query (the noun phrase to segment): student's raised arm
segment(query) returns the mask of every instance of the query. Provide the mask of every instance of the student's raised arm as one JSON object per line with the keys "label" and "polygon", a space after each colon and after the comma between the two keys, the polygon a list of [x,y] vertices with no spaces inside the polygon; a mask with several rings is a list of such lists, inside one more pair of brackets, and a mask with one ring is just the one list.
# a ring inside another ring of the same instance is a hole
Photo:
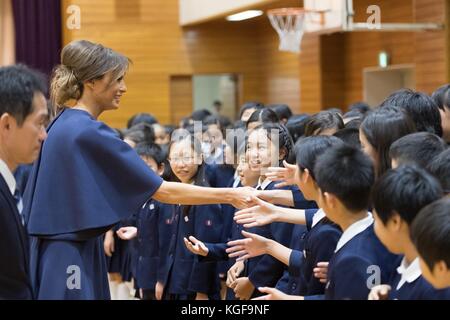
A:
{"label": "student's raised arm", "polygon": [[164,181],[156,192],[154,193],[153,198],[160,202],[171,204],[194,205],[219,204],[230,204],[237,208],[246,208],[247,206],[249,197],[253,194],[253,188],[209,188],[174,182],[168,182]]}
{"label": "student's raised arm", "polygon": [[289,266],[289,262],[292,251],[292,249],[288,248],[274,240],[263,237],[262,236],[244,231],[241,232],[245,238],[232,241],[228,242],[229,247],[226,251],[229,255],[230,258],[237,258],[237,261],[245,260],[265,254],[269,254],[284,264]]}
{"label": "student's raised arm", "polygon": [[294,198],[292,190],[278,189],[280,190],[272,189],[274,190],[258,191],[260,190],[254,191],[255,196],[263,200],[271,203],[277,205],[281,205],[289,207],[294,207],[295,205]]}
{"label": "student's raised arm", "polygon": [[234,219],[237,224],[243,224],[245,228],[249,228],[266,225],[275,222],[281,222],[305,225],[306,223],[306,219],[305,210],[292,209],[279,207],[253,196],[250,201],[256,205],[250,208],[236,212]]}

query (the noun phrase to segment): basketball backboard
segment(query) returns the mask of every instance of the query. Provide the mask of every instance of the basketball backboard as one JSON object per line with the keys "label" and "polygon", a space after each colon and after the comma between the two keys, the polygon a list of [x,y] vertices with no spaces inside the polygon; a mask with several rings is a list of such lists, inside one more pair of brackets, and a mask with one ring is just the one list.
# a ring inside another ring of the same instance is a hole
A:
{"label": "basketball backboard", "polygon": [[[311,12],[306,14],[305,21],[305,33],[335,33],[344,30],[347,22],[349,11],[347,0],[304,0],[304,9]],[[315,13],[320,12],[322,13]]]}

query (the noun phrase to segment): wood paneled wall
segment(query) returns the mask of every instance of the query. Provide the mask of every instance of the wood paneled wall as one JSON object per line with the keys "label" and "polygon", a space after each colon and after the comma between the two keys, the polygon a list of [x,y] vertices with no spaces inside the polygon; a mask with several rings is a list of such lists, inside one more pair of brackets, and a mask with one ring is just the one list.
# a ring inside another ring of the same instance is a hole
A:
{"label": "wood paneled wall", "polygon": [[[134,61],[127,77],[128,92],[123,99],[120,110],[106,113],[101,119],[114,127],[123,127],[130,116],[138,112],[151,112],[164,123],[171,122],[171,77],[198,74],[225,73],[240,74],[241,84],[240,102],[255,100],[271,103],[287,103],[297,112],[316,112],[327,107],[344,106],[362,99],[362,72],[365,67],[376,66],[378,53],[382,50],[390,51],[392,64],[416,63],[417,89],[430,92],[449,79],[448,47],[450,42],[445,31],[421,33],[389,33],[371,32],[336,34],[326,36],[304,35],[301,55],[279,52],[277,35],[265,17],[239,23],[229,23],[222,20],[185,28],[178,27],[178,0],[127,1],[113,0],[63,0],[63,13],[69,4],[79,5],[81,9],[81,30],[67,30],[64,25],[64,44],[76,39],[87,39],[100,42],[125,54]],[[354,0],[356,11],[356,21],[365,21],[367,5],[378,4],[382,8],[382,22],[399,22],[416,21],[445,22],[447,0]],[[190,106],[180,105],[176,117],[190,110]],[[292,6],[293,0],[278,1],[279,6]]]}
{"label": "wood paneled wall", "polygon": [[103,114],[102,119],[112,126],[123,127],[129,117],[138,112],[150,112],[164,123],[169,123],[171,119],[170,110],[170,76],[175,75],[185,75],[215,73],[239,73],[243,80],[242,100],[257,100],[261,98],[261,80],[259,42],[251,39],[257,39],[259,34],[257,29],[249,27],[242,28],[240,24],[233,24],[222,22],[182,29],[178,23],[178,0],[131,1],[111,0],[63,0],[63,13],[69,4],[79,5],[81,9],[81,30],[67,30],[64,26],[63,39],[65,44],[77,39],[87,39],[101,43],[125,54],[133,60],[133,64],[126,79],[128,92],[123,99],[120,110]]}

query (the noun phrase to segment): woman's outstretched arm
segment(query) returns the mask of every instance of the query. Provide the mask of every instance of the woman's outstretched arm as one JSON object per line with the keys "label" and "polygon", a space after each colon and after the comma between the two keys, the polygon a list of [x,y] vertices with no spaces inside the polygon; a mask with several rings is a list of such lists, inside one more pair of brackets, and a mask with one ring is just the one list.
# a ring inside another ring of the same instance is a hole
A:
{"label": "woman's outstretched arm", "polygon": [[196,205],[213,204],[230,204],[239,209],[245,208],[248,206],[249,200],[253,192],[253,188],[209,188],[174,182],[168,182],[164,181],[153,196],[154,199],[160,202],[171,204]]}

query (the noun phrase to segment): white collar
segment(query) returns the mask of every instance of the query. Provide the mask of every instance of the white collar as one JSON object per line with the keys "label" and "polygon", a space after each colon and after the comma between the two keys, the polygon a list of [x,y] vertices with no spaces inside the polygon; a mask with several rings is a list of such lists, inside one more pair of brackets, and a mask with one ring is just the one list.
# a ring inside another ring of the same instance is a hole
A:
{"label": "white collar", "polygon": [[326,216],[324,211],[322,210],[324,209],[320,209],[314,214],[312,222],[311,229],[321,221]]}
{"label": "white collar", "polygon": [[421,276],[422,272],[420,267],[419,258],[416,258],[411,264],[407,265],[406,258],[403,258],[401,263],[399,267],[397,269],[397,273],[401,275],[401,278],[397,286],[396,290],[399,290],[406,282],[411,283],[418,279]]}
{"label": "white collar", "polygon": [[352,224],[342,235],[337,244],[336,248],[335,253],[340,250],[343,246],[353,238],[365,230],[372,225],[374,220],[373,219],[372,214],[368,212],[368,216],[367,217]]}
{"label": "white collar", "polygon": [[256,189],[260,188],[261,190],[265,190],[267,187],[272,181],[267,178],[262,182],[261,183],[261,178],[259,178],[257,187],[256,188]]}
{"label": "white collar", "polygon": [[16,194],[15,193],[16,187],[16,181],[14,176],[5,162],[1,159],[0,160],[0,174],[2,175],[6,182],[10,190],[12,195]]}
{"label": "white collar", "polygon": [[238,176],[234,178],[233,184],[232,188],[237,188],[240,182],[240,177]]}

